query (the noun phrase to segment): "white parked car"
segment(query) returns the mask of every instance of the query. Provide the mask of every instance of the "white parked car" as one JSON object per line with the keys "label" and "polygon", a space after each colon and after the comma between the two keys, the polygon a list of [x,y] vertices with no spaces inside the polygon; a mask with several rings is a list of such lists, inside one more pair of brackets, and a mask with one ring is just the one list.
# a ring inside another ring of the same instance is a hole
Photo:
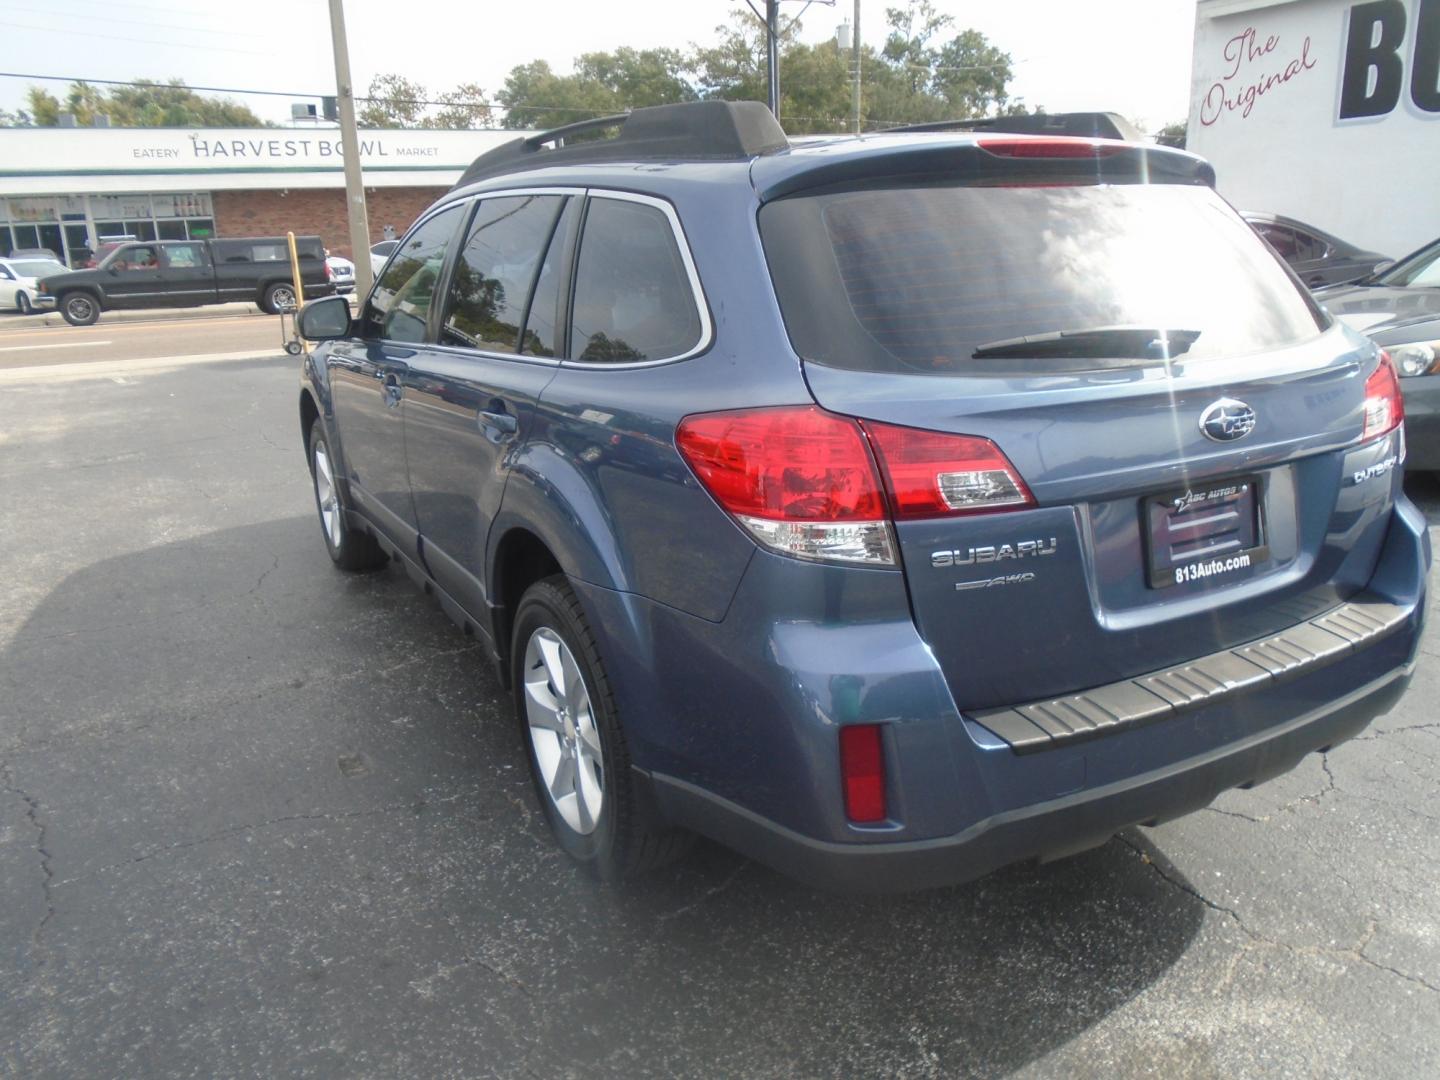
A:
{"label": "white parked car", "polygon": [[68,267],[54,258],[36,257],[12,258],[0,259],[0,309],[15,310],[22,314],[29,314],[37,310],[54,308],[55,297],[37,293],[36,286],[39,279],[58,273],[68,272]]}
{"label": "white parked car", "polygon": [[340,295],[347,295],[355,291],[355,267],[351,261],[343,257],[335,255],[328,255],[326,261],[336,293]]}
{"label": "white parked car", "polygon": [[389,257],[399,244],[400,240],[384,240],[373,245],[370,249],[370,258],[373,276],[378,279]]}

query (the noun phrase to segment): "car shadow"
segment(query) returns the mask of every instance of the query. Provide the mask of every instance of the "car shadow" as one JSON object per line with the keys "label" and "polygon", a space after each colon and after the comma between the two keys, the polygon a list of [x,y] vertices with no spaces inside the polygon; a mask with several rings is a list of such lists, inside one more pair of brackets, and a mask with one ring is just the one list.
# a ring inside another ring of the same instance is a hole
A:
{"label": "car shadow", "polygon": [[0,679],[12,718],[0,748],[17,836],[39,829],[35,859],[0,860],[0,881],[26,918],[0,922],[23,986],[4,1024],[26,1048],[13,1063],[43,1072],[63,1058],[72,1071],[262,1071],[461,1072],[611,1075],[1006,1074],[1066,1044],[1164,977],[1195,939],[1207,910],[1175,867],[1137,830],[1060,863],[1010,868],[964,886],[907,895],[855,897],[822,894],[704,842],[688,859],[621,888],[593,884],[553,850],[530,785],[510,703],[477,648],[394,568],[355,577],[331,568],[309,516],[221,530],[105,559],[67,577],[36,606],[0,655]]}

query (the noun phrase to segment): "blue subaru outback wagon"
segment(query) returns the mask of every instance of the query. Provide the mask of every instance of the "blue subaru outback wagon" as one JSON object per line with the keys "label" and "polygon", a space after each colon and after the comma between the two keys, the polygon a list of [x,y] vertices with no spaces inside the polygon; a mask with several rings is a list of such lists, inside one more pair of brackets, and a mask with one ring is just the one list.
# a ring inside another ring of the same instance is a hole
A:
{"label": "blue subaru outback wagon", "polygon": [[607,879],[656,865],[701,833],[808,881],[836,887],[911,888],[969,879],[1018,859],[1055,857],[1203,806],[1226,789],[1258,783],[1355,734],[1398,699],[1416,662],[1430,552],[1422,519],[1400,490],[1405,446],[1397,373],[1382,351],[1327,316],[1214,188],[1210,167],[1184,152],[1122,142],[994,134],[908,133],[790,141],[759,105],[711,102],[654,108],[518,140],[484,155],[404,236],[354,320],[343,299],[319,299],[301,314],[303,334],[322,343],[305,361],[298,408],[325,541],[334,563],[353,571],[396,561],[486,648],[513,697],[538,796],[562,848]]}

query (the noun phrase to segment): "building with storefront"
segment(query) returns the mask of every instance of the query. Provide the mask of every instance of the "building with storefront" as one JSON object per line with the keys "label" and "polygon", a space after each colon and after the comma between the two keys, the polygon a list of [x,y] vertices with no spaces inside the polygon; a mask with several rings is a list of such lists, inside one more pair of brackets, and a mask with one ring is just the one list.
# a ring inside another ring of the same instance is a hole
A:
{"label": "building with storefront", "polygon": [[[17,248],[48,248],[72,265],[80,265],[106,237],[128,236],[140,239],[187,239],[244,235],[318,234],[332,253],[350,255],[340,135],[336,129],[208,129],[0,128],[0,257]],[[361,132],[361,155],[372,241],[402,234],[417,214],[454,183],[477,155],[518,134],[505,131],[368,130]]]}

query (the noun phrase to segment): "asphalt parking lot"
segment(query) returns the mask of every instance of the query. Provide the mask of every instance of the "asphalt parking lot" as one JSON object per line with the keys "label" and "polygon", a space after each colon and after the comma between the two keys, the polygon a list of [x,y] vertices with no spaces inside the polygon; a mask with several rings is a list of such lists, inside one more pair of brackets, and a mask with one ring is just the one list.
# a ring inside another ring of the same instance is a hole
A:
{"label": "asphalt parking lot", "polygon": [[[0,545],[10,565],[0,584],[0,923],[0,1076],[1095,1076],[1428,1076],[1440,1072],[1440,647],[1433,610],[1424,655],[1408,698],[1364,735],[1276,781],[1154,830],[1130,830],[1096,851],[1043,867],[1015,867],[968,886],[910,896],[856,899],[817,894],[715,847],[625,890],[603,890],[578,877],[551,846],[529,786],[509,704],[472,645],[397,571],[353,578],[332,569],[321,546],[298,434],[296,361],[283,357],[77,377],[64,366],[0,385]],[[1440,485],[1415,477],[1409,489],[1440,530]]]}

